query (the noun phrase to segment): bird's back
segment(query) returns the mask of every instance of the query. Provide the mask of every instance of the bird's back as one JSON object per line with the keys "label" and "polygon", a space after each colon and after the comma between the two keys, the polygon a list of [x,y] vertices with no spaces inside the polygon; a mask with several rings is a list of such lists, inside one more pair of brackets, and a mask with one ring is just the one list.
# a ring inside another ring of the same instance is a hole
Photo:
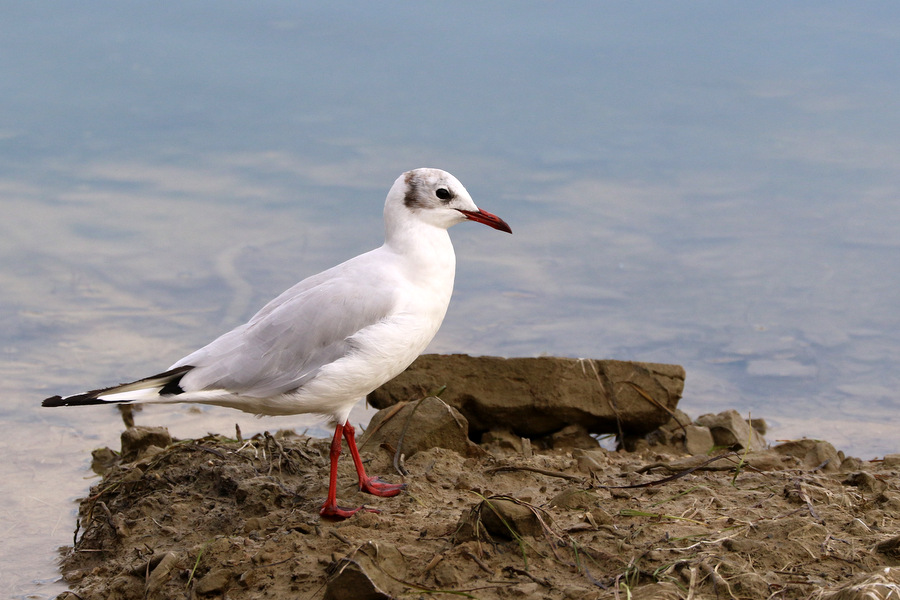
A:
{"label": "bird's back", "polygon": [[180,382],[183,392],[178,401],[192,401],[224,405],[259,414],[332,413],[345,404],[353,405],[357,400],[404,370],[425,349],[440,327],[452,293],[454,260],[444,260],[442,265],[430,264],[426,277],[414,263],[418,260],[385,245],[297,283],[265,306],[249,321],[173,364],[172,368],[193,366]]}

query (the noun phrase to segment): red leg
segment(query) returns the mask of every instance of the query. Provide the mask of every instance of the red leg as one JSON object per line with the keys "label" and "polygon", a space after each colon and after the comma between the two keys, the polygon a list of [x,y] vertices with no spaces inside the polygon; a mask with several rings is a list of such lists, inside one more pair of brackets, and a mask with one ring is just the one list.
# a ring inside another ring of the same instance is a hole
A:
{"label": "red leg", "polygon": [[[343,425],[343,434],[347,441],[349,449],[357,471],[359,479],[359,489],[364,492],[381,497],[391,497],[400,493],[407,486],[404,484],[392,484],[382,481],[377,477],[368,477],[365,472],[357,447],[355,440],[355,429],[348,422]],[[336,429],[336,439],[338,434]]]}
{"label": "red leg", "polygon": [[375,509],[363,507],[352,509],[344,508],[337,506],[336,495],[338,462],[342,449],[342,437],[346,438],[359,478],[359,484],[360,490],[374,495],[385,497],[395,496],[406,487],[405,484],[391,484],[381,481],[376,477],[367,477],[355,441],[355,429],[348,422],[336,425],[330,451],[330,465],[329,486],[327,499],[320,509],[320,515],[324,517],[347,518],[362,510],[370,512],[380,512]]}
{"label": "red leg", "polygon": [[331,444],[330,453],[330,470],[328,494],[327,499],[320,509],[320,515],[324,517],[331,517],[340,519],[349,517],[361,510],[376,512],[376,510],[363,507],[352,509],[342,508],[337,505],[336,496],[338,460],[342,449],[342,438],[344,434],[344,425],[336,424],[335,433]]}

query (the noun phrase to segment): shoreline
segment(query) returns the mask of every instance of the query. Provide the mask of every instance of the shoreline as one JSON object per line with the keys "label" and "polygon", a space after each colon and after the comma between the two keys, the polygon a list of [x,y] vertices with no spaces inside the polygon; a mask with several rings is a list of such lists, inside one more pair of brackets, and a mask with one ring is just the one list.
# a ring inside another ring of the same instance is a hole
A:
{"label": "shoreline", "polygon": [[[756,448],[741,446],[693,455],[676,446],[684,425],[668,423],[625,450],[606,450],[582,435],[560,435],[549,445],[499,431],[454,450],[426,440],[424,449],[406,448],[399,458],[408,490],[394,499],[356,494],[352,465],[341,461],[338,500],[381,509],[338,522],[322,520],[317,512],[325,491],[329,441],[284,432],[230,440],[219,436],[167,442],[165,430],[135,427],[120,453],[107,449],[93,453],[105,476],[81,504],[76,550],[70,548],[63,560],[64,579],[79,597],[172,597],[435,598],[451,595],[484,599],[521,597],[550,599],[636,597],[694,598],[739,597],[824,598],[864,578],[881,578],[868,586],[898,586],[900,558],[900,454],[869,462],[844,456],[825,441],[801,440]],[[368,471],[396,482],[396,438],[374,420],[361,440]],[[434,420],[423,409],[411,429],[428,429]],[[78,598],[66,591],[59,600]],[[728,411],[717,416],[735,421]]]}

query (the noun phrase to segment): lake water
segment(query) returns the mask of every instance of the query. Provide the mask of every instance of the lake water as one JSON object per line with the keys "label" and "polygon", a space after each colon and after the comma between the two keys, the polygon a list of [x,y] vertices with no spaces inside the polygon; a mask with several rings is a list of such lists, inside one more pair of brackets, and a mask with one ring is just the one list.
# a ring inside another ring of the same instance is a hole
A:
{"label": "lake water", "polygon": [[[807,436],[827,439],[849,454],[868,459],[900,450],[897,390],[900,385],[900,196],[900,5],[893,3],[693,3],[503,2],[377,6],[373,3],[197,2],[184,5],[93,3],[4,3],[0,29],[0,413],[3,493],[0,497],[0,596],[47,599],[60,591],[54,550],[73,539],[75,503],[94,480],[88,467],[92,448],[117,445],[122,422],[113,408],[39,409],[40,399],[152,374],[236,324],[295,281],[380,244],[383,196],[400,172],[419,166],[439,166],[459,176],[479,205],[511,223],[513,237],[468,223],[452,229],[459,262],[454,300],[431,351],[512,356],[554,355],[670,362],[684,365],[688,377],[681,407],[693,416],[731,408],[769,421],[769,441]],[[150,407],[137,416],[140,424],[164,425],[179,436],[297,427],[328,434],[311,419],[257,419],[232,411]]]}

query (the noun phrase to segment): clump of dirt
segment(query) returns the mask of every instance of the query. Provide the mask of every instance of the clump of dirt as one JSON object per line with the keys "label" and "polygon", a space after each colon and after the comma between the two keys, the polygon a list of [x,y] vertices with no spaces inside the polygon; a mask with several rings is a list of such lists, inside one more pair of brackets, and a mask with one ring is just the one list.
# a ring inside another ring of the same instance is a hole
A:
{"label": "clump of dirt", "polygon": [[[74,545],[65,550],[61,571],[72,589],[59,599],[208,598],[374,599],[459,597],[485,599],[714,598],[862,598],[864,593],[900,594],[900,564],[898,455],[870,463],[844,457],[825,442],[806,440],[766,450],[718,449],[693,457],[669,445],[633,444],[634,451],[579,447],[539,444],[503,435],[486,436],[477,453],[438,448],[422,449],[399,463],[405,475],[394,475],[394,446],[369,444],[362,450],[369,472],[409,484],[407,490],[395,499],[364,496],[355,491],[356,477],[349,460],[342,461],[338,498],[344,506],[366,504],[383,512],[362,512],[345,521],[323,521],[317,511],[326,494],[329,441],[282,432],[241,440],[216,436],[166,443],[157,430],[150,441],[127,448],[127,461],[104,451],[106,474],[81,504]],[[667,441],[682,427],[672,426]]]}

